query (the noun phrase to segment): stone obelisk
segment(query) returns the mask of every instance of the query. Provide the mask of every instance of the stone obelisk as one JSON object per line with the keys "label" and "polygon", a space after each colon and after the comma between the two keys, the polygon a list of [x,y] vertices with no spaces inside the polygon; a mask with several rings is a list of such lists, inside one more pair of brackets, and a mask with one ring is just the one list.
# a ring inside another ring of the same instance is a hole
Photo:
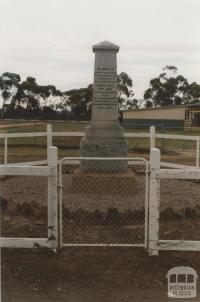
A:
{"label": "stone obelisk", "polygon": [[[110,42],[104,41],[93,46],[93,51],[95,55],[94,77],[93,90],[92,117],[90,125],[85,130],[85,136],[82,138],[80,148],[81,157],[127,157],[127,145],[124,136],[123,130],[119,123],[118,118],[119,113],[118,111],[117,88],[117,54],[120,47]],[[98,170],[98,166],[101,171],[111,172],[116,171],[125,171],[127,168],[127,161],[104,161],[100,162],[83,160],[81,163],[81,171],[85,172],[94,170]]]}

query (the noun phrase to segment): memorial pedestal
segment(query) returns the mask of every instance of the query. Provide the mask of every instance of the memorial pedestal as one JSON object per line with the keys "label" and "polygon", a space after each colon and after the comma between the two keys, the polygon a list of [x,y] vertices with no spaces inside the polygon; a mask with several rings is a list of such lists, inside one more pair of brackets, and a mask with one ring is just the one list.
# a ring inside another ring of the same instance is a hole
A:
{"label": "memorial pedestal", "polygon": [[[124,137],[124,133],[122,128],[117,125],[109,128],[90,125],[86,128],[85,133],[85,137],[83,137],[81,141],[80,148],[81,157],[119,157],[126,158],[128,154],[127,153],[127,145]],[[85,172],[86,171],[104,171],[108,172],[117,171],[126,171],[128,167],[127,161],[123,161],[111,160],[104,161],[86,160],[81,160],[81,170]]]}

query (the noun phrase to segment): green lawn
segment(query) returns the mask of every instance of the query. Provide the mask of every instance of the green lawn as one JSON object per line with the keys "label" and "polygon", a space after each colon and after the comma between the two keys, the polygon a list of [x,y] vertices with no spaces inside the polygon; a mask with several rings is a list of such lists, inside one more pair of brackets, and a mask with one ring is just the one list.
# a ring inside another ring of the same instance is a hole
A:
{"label": "green lawn", "polygon": [[[0,124],[7,124],[10,126],[6,129],[7,128],[0,129],[0,132],[16,133],[16,132],[20,133],[29,132],[45,132],[47,128],[47,126],[45,125],[40,125],[40,123],[44,121],[42,121],[34,122],[34,125],[27,125],[26,127],[22,126],[14,127],[16,126],[10,127],[11,123],[12,124],[10,120],[8,123],[4,123],[0,122]],[[85,122],[68,122],[60,121],[56,122],[54,121],[50,121],[47,123],[52,125],[53,132],[54,131],[83,131],[84,129],[89,123]],[[13,124],[26,123],[26,122],[15,122],[15,120],[13,120]],[[31,121],[27,121],[29,124]]]}

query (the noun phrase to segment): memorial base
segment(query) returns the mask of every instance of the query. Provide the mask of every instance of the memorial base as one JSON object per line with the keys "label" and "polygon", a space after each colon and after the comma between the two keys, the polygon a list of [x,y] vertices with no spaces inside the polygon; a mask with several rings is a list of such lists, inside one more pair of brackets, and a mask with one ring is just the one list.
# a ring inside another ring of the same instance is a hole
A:
{"label": "memorial base", "polygon": [[[80,148],[81,157],[104,157],[108,158],[111,157],[126,158],[128,154],[127,153],[127,144],[124,135],[123,129],[117,124],[113,125],[111,123],[110,127],[89,125],[91,126],[86,127],[85,132],[85,137],[83,137],[81,141]],[[81,160],[81,171],[85,172],[96,171],[103,171],[107,172],[118,171],[126,171],[128,167],[127,161],[121,161],[109,160],[105,161],[85,160]]]}
{"label": "memorial base", "polygon": [[129,168],[126,172],[116,173],[96,173],[82,172],[78,167],[74,172],[72,176],[72,184],[70,190],[71,193],[84,193],[91,194],[95,193],[104,194],[119,194],[128,195],[133,194],[136,190],[137,184],[136,186],[136,181],[134,172]]}

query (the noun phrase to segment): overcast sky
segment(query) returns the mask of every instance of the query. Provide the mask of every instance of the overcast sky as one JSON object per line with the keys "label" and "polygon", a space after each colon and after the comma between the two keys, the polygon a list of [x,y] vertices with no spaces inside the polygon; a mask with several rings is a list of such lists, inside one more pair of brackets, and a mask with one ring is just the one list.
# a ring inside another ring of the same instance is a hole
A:
{"label": "overcast sky", "polygon": [[29,75],[35,77],[39,84],[53,84],[62,90],[84,87],[93,81],[94,54],[91,49],[92,45],[104,40],[108,40],[119,45],[120,49],[118,56],[118,74],[122,71],[127,72],[133,80],[135,95],[140,98],[148,87],[150,78],[158,76],[165,65],[176,65],[181,73],[190,81],[200,82],[200,0],[0,0],[0,74],[6,71],[18,73],[24,78]]}

